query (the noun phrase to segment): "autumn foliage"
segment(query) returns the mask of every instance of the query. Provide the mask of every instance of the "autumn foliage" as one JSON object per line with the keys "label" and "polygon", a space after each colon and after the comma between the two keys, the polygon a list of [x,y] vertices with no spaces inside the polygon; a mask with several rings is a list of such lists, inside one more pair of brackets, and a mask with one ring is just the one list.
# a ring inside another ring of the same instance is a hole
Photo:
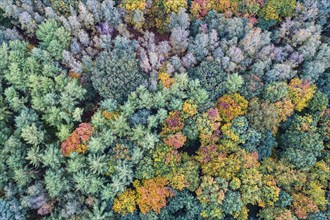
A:
{"label": "autumn foliage", "polygon": [[170,197],[174,196],[173,192],[168,186],[167,188],[168,182],[168,180],[164,178],[159,177],[155,177],[157,178],[144,180],[142,182],[138,180],[136,180],[133,184],[136,189],[136,193],[137,197],[136,202],[140,210],[143,214],[145,214],[151,210],[157,213],[160,213],[161,208],[165,207],[166,205],[166,199]]}
{"label": "autumn foliage", "polygon": [[81,123],[78,128],[76,128],[74,132],[61,144],[62,154],[65,156],[67,156],[72,152],[84,153],[88,148],[86,144],[89,140],[93,132],[93,127],[88,123]]}
{"label": "autumn foliage", "polygon": [[245,114],[248,108],[248,101],[238,93],[233,93],[235,94],[227,94],[218,99],[216,103],[216,107],[218,108],[220,116],[224,121],[228,122],[237,117],[241,115]]}

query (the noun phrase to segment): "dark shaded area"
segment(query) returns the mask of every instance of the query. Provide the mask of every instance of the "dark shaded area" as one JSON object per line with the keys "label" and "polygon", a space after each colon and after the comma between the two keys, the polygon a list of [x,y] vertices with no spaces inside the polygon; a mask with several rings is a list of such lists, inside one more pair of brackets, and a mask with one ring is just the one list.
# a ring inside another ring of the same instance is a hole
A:
{"label": "dark shaded area", "polygon": [[194,156],[201,145],[200,141],[199,140],[199,139],[195,140],[187,140],[183,147],[180,149],[178,150],[182,152],[187,152],[189,156]]}
{"label": "dark shaded area", "polygon": [[248,204],[247,207],[249,211],[249,220],[250,218],[254,219],[258,219],[257,215],[261,209],[262,208],[256,205]]}
{"label": "dark shaded area", "polygon": [[5,18],[4,12],[1,8],[0,11],[0,24],[5,27],[8,28],[12,28],[13,26],[13,24],[12,24],[10,19],[6,17]]}

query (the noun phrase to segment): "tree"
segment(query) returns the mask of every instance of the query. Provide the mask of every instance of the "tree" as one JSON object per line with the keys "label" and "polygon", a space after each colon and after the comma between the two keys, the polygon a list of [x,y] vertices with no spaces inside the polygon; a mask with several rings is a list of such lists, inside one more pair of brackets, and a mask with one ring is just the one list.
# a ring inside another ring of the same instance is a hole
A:
{"label": "tree", "polygon": [[213,102],[214,101],[222,95],[224,94],[226,86],[226,76],[227,74],[225,72],[222,68],[221,63],[217,61],[213,61],[209,62],[207,61],[203,61],[199,66],[192,68],[188,71],[189,76],[193,79],[197,79],[199,80],[202,87],[203,88],[210,93],[210,98]]}
{"label": "tree", "polygon": [[226,122],[228,122],[237,117],[245,114],[248,108],[248,101],[238,93],[234,93],[229,95],[227,94],[219,98],[216,103],[216,107],[218,108],[221,118]]}
{"label": "tree", "polygon": [[116,197],[114,201],[113,208],[114,212],[119,213],[123,216],[124,216],[130,213],[130,214],[134,213],[134,212],[136,208],[136,195],[135,191],[128,189],[121,193]]}
{"label": "tree", "polygon": [[40,25],[39,25],[38,29],[36,33],[37,38],[41,41],[40,46],[40,48],[44,49],[49,52],[51,56],[52,56],[56,59],[61,59],[63,50],[67,49],[69,45],[70,41],[70,33],[65,30],[64,27],[59,27],[58,23],[54,20],[47,20]]}
{"label": "tree", "polygon": [[94,88],[98,91],[101,96],[105,98],[111,98],[116,99],[119,103],[123,103],[127,99],[127,95],[131,92],[135,91],[138,86],[142,85],[145,81],[144,76],[140,70],[138,61],[136,58],[134,47],[132,46],[130,41],[124,38],[117,37],[115,41],[115,45],[113,49],[108,49],[100,53],[96,58],[96,64],[92,71],[92,77],[91,77]]}
{"label": "tree", "polygon": [[312,166],[316,163],[317,158],[324,147],[323,142],[323,138],[318,131],[314,121],[310,115],[301,116],[297,115],[291,120],[287,130],[283,133],[281,147],[283,149],[282,158],[295,166],[300,169],[304,169],[308,168]]}
{"label": "tree", "polygon": [[136,193],[137,197],[136,202],[139,207],[140,211],[144,214],[149,213],[147,212],[153,211],[159,214],[162,208],[166,206],[166,199],[174,196],[174,194],[172,190],[165,186],[168,184],[168,180],[164,178],[158,177],[155,178],[147,180],[143,180],[141,183],[139,180],[135,180],[133,184],[136,189]]}

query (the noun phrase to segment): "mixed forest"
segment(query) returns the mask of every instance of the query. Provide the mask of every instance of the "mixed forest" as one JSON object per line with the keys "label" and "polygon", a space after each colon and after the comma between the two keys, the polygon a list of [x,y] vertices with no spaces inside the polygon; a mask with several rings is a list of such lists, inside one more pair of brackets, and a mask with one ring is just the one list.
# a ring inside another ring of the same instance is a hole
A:
{"label": "mixed forest", "polygon": [[0,0],[0,220],[242,220],[330,220],[330,0]]}

